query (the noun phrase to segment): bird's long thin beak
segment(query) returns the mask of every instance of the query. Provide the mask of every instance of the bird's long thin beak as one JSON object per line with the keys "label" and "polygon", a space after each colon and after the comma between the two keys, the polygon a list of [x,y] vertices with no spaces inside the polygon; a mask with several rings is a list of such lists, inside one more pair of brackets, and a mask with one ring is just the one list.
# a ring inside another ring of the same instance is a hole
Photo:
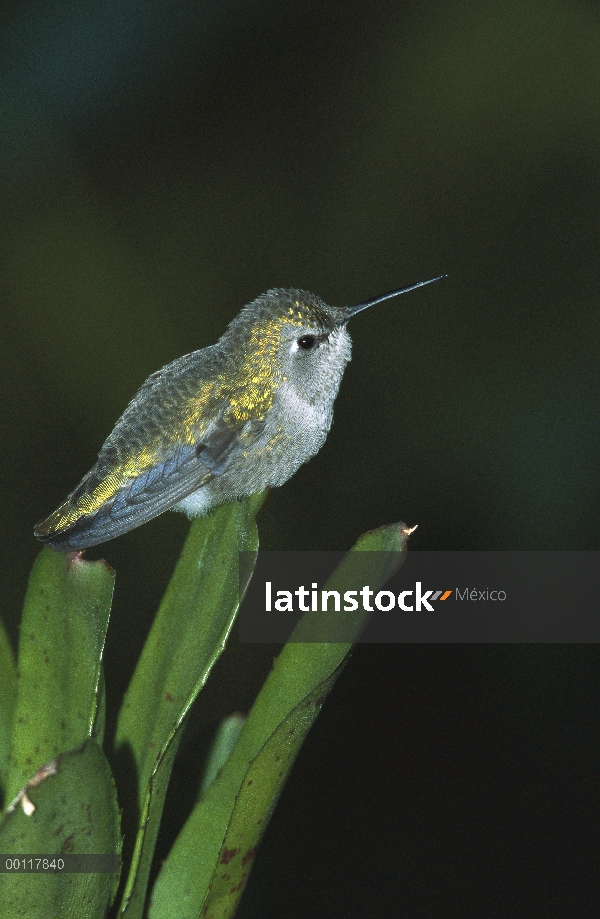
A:
{"label": "bird's long thin beak", "polygon": [[366,309],[387,299],[401,295],[421,287],[428,285],[448,276],[442,275],[431,279],[419,282],[410,286],[394,290],[369,300],[350,307],[345,308],[345,316],[343,320],[344,324],[350,318],[359,312]]}

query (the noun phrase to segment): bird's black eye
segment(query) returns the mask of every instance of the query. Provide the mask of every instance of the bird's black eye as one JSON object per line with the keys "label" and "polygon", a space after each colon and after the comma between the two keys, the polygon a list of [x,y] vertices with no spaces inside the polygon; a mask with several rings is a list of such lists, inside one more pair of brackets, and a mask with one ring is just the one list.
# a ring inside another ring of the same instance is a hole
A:
{"label": "bird's black eye", "polygon": [[315,335],[307,334],[300,337],[297,342],[299,347],[305,350],[311,349],[315,345],[316,340]]}

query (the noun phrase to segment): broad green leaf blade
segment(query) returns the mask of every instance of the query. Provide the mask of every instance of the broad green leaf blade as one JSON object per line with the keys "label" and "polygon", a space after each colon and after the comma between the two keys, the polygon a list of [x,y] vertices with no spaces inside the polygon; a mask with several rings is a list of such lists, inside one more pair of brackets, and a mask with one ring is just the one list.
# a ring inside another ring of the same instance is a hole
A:
{"label": "broad green leaf blade", "polygon": [[104,561],[88,562],[77,553],[63,554],[44,548],[35,562],[29,582],[20,630],[18,665],[17,699],[10,757],[7,802],[16,795],[41,765],[61,753],[75,748],[91,736],[96,715],[102,656],[114,585],[114,573]]}
{"label": "broad green leaf blade", "polygon": [[[137,769],[138,791],[137,806],[139,817],[131,832],[136,832],[134,850],[121,905],[121,914],[134,919],[142,916],[149,872],[172,763],[180,740],[185,717],[224,647],[239,607],[240,595],[239,551],[257,554],[258,544],[255,516],[265,497],[263,493],[244,500],[229,503],[193,523],[181,556],[160,607],[126,695],[118,720],[116,746],[122,762],[125,748]],[[119,787],[131,787],[136,777],[131,774],[118,776]],[[126,835],[134,807],[125,803],[124,824]]]}
{"label": "broad green leaf blade", "polygon": [[[197,919],[201,916],[223,919],[232,915],[247,878],[254,850],[261,837],[299,747],[342,668],[352,646],[351,642],[325,643],[312,641],[299,643],[289,642],[280,654],[249,715],[238,742],[218,777],[199,801],[175,843],[158,877],[152,893],[149,914],[150,919]],[[401,524],[381,528],[363,535],[329,580],[325,589],[350,590],[367,585],[377,590],[397,568],[403,557],[408,535],[407,527]],[[306,613],[298,627],[298,634],[314,635],[314,614]],[[355,621],[355,636],[363,623],[358,617]],[[366,554],[374,552],[373,564],[369,566]]]}
{"label": "broad green leaf blade", "polygon": [[0,619],[0,804],[4,798],[4,791],[6,787],[8,766],[14,709],[16,703],[17,681],[17,672],[13,652],[3,623]]}
{"label": "broad green leaf blade", "polygon": [[[37,855],[102,855],[121,856],[120,817],[114,783],[106,758],[95,742],[89,741],[77,750],[62,754],[53,761],[46,777],[36,786],[27,789],[27,796],[36,809],[28,816],[19,803],[0,820],[0,852],[8,856]],[[114,898],[118,883],[118,872],[70,873],[51,872],[33,875],[20,872],[0,873],[0,915],[4,917],[34,919],[103,919]]]}
{"label": "broad green leaf blade", "polygon": [[152,894],[149,919],[163,919],[176,915],[183,918],[205,915],[215,919],[224,919],[233,915],[240,899],[253,863],[255,852],[300,748],[322,705],[343,666],[301,701],[279,725],[255,757],[248,764],[238,791],[206,895],[201,902],[196,900],[190,890],[181,890],[181,880],[186,884],[193,880],[195,863],[199,857],[198,838],[194,841],[189,837],[182,879],[181,874],[182,852],[169,857]]}

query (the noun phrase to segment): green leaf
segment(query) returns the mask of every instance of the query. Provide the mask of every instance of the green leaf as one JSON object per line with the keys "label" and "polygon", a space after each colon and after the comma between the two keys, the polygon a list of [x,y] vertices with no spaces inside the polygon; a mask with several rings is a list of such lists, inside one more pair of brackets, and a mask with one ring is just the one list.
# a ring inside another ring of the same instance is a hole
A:
{"label": "green leaf", "polygon": [[[224,919],[233,915],[247,879],[254,853],[300,746],[343,666],[352,646],[351,642],[325,643],[312,641],[319,621],[330,614],[306,613],[292,638],[310,636],[311,640],[299,643],[291,641],[283,648],[249,715],[238,742],[218,777],[199,801],[175,843],[158,877],[152,894],[149,912],[150,919],[192,919],[210,915],[212,919]],[[328,581],[326,589],[349,590],[368,585],[376,591],[402,562],[408,534],[407,528],[401,524],[382,528],[363,535]],[[354,638],[359,634],[365,615],[363,611],[354,621]]]}
{"label": "green leaf", "polygon": [[0,803],[3,798],[7,780],[8,765],[14,710],[16,702],[17,684],[17,672],[12,649],[3,623],[0,619]]}
{"label": "green leaf", "polygon": [[20,630],[18,668],[17,698],[10,757],[7,800],[11,799],[36,771],[38,767],[64,752],[75,748],[91,736],[96,716],[101,670],[101,661],[114,584],[114,573],[104,561],[88,562],[76,553],[62,554],[44,548],[35,562],[29,582]]}
{"label": "green leaf", "polygon": [[[264,493],[224,505],[209,515],[194,522],[138,663],[119,716],[116,739],[119,762],[132,761],[137,774],[137,802],[124,802],[125,833],[135,834],[135,847],[120,909],[130,919],[142,916],[149,873],[168,782],[187,713],[223,649],[238,610],[240,599],[239,551],[257,554],[258,544],[255,516],[265,497]],[[120,788],[135,787],[136,774],[124,771],[117,777]],[[136,803],[138,814],[135,827],[130,825]]]}
{"label": "green leaf", "polygon": [[[121,848],[120,819],[114,784],[106,758],[95,742],[89,741],[77,750],[62,754],[55,759],[27,790],[27,797],[36,810],[27,815],[19,802],[0,820],[0,850],[3,855],[15,856],[30,855],[91,855],[119,856]],[[65,919],[103,919],[116,894],[119,870],[110,872],[65,873],[57,872],[38,873],[35,877],[19,871],[0,873],[0,915],[14,919],[48,919],[54,917]]]}

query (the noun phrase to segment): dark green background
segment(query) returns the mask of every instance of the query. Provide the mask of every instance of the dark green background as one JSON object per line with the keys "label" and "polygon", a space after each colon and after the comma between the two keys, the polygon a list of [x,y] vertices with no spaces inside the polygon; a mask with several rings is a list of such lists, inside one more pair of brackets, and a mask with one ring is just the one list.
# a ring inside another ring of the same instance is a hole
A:
{"label": "dark green background", "polygon": [[[0,14],[0,301],[2,305],[1,603],[14,634],[29,570],[37,551],[32,525],[56,507],[90,467],[115,421],[145,376],[179,355],[214,342],[241,306],[271,286],[303,287],[340,306],[444,272],[448,279],[353,319],[354,358],[345,375],[328,444],[288,484],[272,493],[259,518],[262,546],[275,549],[347,549],[361,532],[396,519],[419,525],[411,549],[599,549],[600,374],[599,370],[600,10],[586,2],[262,2],[6,2]],[[589,856],[598,850],[596,797],[598,672],[596,647],[435,647],[360,648],[315,728],[268,836],[240,915],[564,916],[584,916],[594,880]],[[170,513],[98,550],[117,569],[117,588],[107,650],[107,675],[113,715],[187,529],[185,518]],[[219,672],[233,687],[209,689],[197,730],[231,707],[247,708],[266,650],[232,647]],[[179,768],[194,768],[191,742]]]}

